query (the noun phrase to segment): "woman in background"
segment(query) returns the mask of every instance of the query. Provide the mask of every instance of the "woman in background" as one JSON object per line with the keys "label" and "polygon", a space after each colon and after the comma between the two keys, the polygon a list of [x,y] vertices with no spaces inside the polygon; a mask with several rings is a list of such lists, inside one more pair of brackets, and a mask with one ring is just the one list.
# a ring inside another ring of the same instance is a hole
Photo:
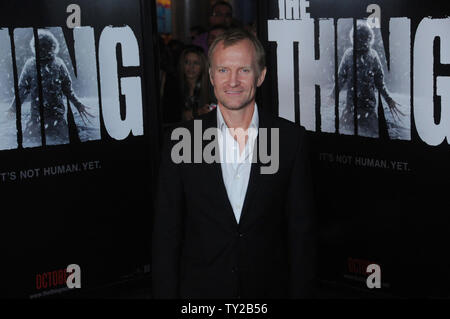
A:
{"label": "woman in background", "polygon": [[181,54],[178,69],[179,73],[180,93],[182,97],[182,120],[185,121],[195,118],[209,111],[209,105],[211,101],[210,94],[211,90],[209,85],[207,61],[202,49],[196,46],[188,46]]}

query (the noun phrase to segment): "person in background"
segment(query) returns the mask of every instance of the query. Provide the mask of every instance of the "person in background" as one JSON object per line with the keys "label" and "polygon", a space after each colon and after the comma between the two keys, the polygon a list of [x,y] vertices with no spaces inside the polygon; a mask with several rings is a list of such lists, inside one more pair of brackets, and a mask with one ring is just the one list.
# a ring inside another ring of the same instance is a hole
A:
{"label": "person in background", "polygon": [[220,35],[224,33],[229,28],[225,25],[215,25],[209,29],[207,40],[208,48],[209,48],[216,38]]}
{"label": "person in background", "polygon": [[190,37],[192,42],[198,35],[199,35],[207,31],[206,30],[204,27],[203,27],[199,25],[195,25],[190,28]]}
{"label": "person in background", "polygon": [[[223,1],[218,1],[214,3],[211,9],[211,13],[209,19],[209,28],[220,25],[230,29],[233,23],[233,9],[230,3]],[[192,43],[199,46],[203,48],[205,54],[207,54],[209,46],[208,45],[208,36],[209,32],[204,32],[195,37]]]}
{"label": "person in background", "polygon": [[216,2],[215,2],[211,9],[211,15],[209,19],[209,22],[211,26],[218,25],[224,25],[228,27],[231,27],[233,22],[233,9],[230,3],[226,1],[218,1]]}
{"label": "person in background", "polygon": [[252,22],[248,24],[244,27],[246,31],[250,32],[254,35],[257,36],[257,25],[255,21]]}
{"label": "person in background", "polygon": [[182,120],[189,120],[207,112],[210,101],[210,92],[207,68],[207,60],[201,48],[196,46],[189,46],[181,53],[178,66],[179,78],[179,93],[182,98],[180,102],[182,109]]}

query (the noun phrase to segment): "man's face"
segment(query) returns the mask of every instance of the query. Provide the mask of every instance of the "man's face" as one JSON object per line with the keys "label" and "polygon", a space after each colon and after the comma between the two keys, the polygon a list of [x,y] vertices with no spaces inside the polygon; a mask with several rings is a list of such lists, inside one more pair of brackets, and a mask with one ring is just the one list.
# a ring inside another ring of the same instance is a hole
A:
{"label": "man's face", "polygon": [[239,110],[253,104],[255,100],[256,89],[263,83],[265,77],[266,67],[259,72],[255,57],[255,50],[253,45],[249,40],[245,39],[225,48],[222,42],[217,45],[214,50],[211,59],[210,78],[211,82],[214,87],[214,92],[220,106],[230,110]]}
{"label": "man's face", "polygon": [[217,5],[214,9],[211,16],[210,17],[210,21],[209,21],[211,26],[220,25],[224,25],[228,27],[230,27],[232,20],[232,12],[230,8],[228,6],[224,5]]}

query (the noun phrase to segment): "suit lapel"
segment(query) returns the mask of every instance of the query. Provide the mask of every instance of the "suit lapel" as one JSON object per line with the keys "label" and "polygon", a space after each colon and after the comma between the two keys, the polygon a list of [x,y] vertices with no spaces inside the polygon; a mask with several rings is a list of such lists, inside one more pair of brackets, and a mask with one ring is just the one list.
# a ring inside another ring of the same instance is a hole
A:
{"label": "suit lapel", "polygon": [[[206,176],[210,177],[208,183],[215,191],[213,193],[219,203],[225,203],[224,210],[218,210],[226,214],[217,214],[213,217],[219,218],[235,228],[240,228],[244,225],[249,224],[258,217],[257,211],[250,211],[252,202],[256,196],[259,184],[261,164],[261,160],[259,154],[260,138],[260,134],[258,134],[253,154],[253,159],[251,167],[249,181],[244,201],[239,224],[237,223],[225,186],[220,161],[205,165],[208,171]],[[258,106],[259,122],[259,128],[267,128],[267,141],[271,141],[271,134],[270,130],[272,123],[271,116],[267,113],[263,111]],[[203,130],[213,127],[217,128],[217,109],[207,114],[203,121]],[[211,141],[203,141],[203,148]],[[216,152],[220,151],[217,143],[216,145]],[[216,138],[216,143],[218,142]]]}
{"label": "suit lapel", "polygon": [[[261,160],[259,155],[260,141],[260,136],[259,132],[257,138],[255,141],[256,144],[254,148],[253,157],[250,174],[249,181],[241,215],[239,226],[240,228],[252,222],[258,216],[257,211],[252,211],[250,210],[252,202],[256,196],[258,188],[261,183],[259,182],[261,174],[260,172],[261,166]],[[263,128],[267,129],[267,141],[271,141],[270,128],[272,123],[271,118],[269,114],[263,111],[258,106],[259,122],[259,129]]]}
{"label": "suit lapel", "polygon": [[[224,206],[222,210],[219,209],[218,212],[215,212],[213,217],[215,217],[225,222],[230,226],[237,229],[237,222],[230,202],[228,196],[225,186],[220,161],[216,161],[211,164],[205,164],[207,170],[208,184],[211,190],[215,190],[212,195],[218,203],[224,203]],[[203,121],[203,129],[205,130],[209,128],[217,128],[217,108],[207,114]],[[215,151],[219,152],[218,140],[216,139]],[[203,148],[211,141],[203,141]],[[226,214],[222,214],[223,211]]]}

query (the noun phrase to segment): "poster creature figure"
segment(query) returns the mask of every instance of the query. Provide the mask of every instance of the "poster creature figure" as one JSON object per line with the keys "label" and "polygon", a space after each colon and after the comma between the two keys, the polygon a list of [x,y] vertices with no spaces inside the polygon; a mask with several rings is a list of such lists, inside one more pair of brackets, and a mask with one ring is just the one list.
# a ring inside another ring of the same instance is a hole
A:
{"label": "poster creature figure", "polygon": [[[59,49],[59,42],[51,32],[47,30],[38,30],[39,58],[41,72],[43,104],[43,114],[46,137],[56,140],[68,141],[68,126],[65,115],[67,100],[63,97],[67,97],[76,107],[83,122],[89,121],[89,117],[95,117],[87,111],[89,108],[83,104],[75,94],[72,85],[72,81],[67,68],[63,60],[57,56]],[[22,103],[29,94],[31,101],[30,117],[23,132],[24,139],[32,141],[40,140],[41,134],[41,130],[39,94],[39,87],[37,81],[37,73],[36,58],[32,57],[26,61],[19,79],[19,96]],[[14,118],[16,111],[16,100],[14,98],[8,111],[9,118]],[[33,53],[35,53],[35,43],[33,37],[30,42],[30,46]]]}
{"label": "poster creature figure", "polygon": [[[405,115],[397,108],[400,106],[391,96],[384,81],[384,74],[378,53],[372,47],[374,40],[374,33],[368,24],[358,20],[357,25],[356,43],[354,47],[356,50],[356,68],[357,82],[356,80],[357,94],[356,98],[357,104],[357,118],[359,135],[368,136],[374,136],[378,135],[378,125],[377,106],[376,89],[381,94],[387,103],[393,117],[394,121],[400,120],[400,115]],[[341,127],[345,130],[353,130],[354,124],[354,81],[353,60],[354,48],[347,48],[342,58],[338,71],[338,91],[347,87],[346,103],[340,119]],[[335,90],[334,88],[330,95],[330,99],[334,102]],[[353,45],[353,27],[350,33],[350,38]]]}

